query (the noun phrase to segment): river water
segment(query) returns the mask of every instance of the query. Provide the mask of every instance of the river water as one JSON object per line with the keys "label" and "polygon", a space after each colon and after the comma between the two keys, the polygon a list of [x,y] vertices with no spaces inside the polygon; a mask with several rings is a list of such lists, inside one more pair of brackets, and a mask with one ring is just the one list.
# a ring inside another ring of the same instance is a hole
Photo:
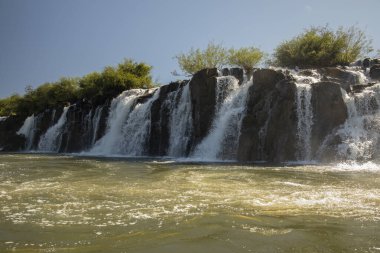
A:
{"label": "river water", "polygon": [[215,164],[183,163],[164,160],[138,160],[30,154],[1,154],[0,159],[0,252],[204,252],[380,252],[380,166],[373,163],[326,165],[294,165],[272,166],[254,164]]}

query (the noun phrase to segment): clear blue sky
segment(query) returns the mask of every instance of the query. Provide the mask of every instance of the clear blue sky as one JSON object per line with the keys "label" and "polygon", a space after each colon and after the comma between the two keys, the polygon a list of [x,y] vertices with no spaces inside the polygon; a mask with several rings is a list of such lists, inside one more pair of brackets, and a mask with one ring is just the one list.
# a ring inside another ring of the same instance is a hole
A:
{"label": "clear blue sky", "polygon": [[244,0],[133,0],[0,0],[0,97],[5,97],[15,92],[23,93],[26,85],[37,86],[45,82],[55,81],[64,76],[81,76],[93,71],[101,71],[105,65],[115,65],[125,58],[146,62],[154,67],[153,78],[164,84],[175,79],[170,72],[178,68],[173,56],[181,52],[186,52],[192,47],[204,48],[209,41],[220,42],[226,47],[257,46],[269,53],[282,41],[293,37],[308,27],[328,24],[332,27],[356,25],[365,31],[368,36],[373,39],[373,46],[380,50],[380,35],[379,20],[380,0],[292,0],[282,1],[268,0],[264,1]]}

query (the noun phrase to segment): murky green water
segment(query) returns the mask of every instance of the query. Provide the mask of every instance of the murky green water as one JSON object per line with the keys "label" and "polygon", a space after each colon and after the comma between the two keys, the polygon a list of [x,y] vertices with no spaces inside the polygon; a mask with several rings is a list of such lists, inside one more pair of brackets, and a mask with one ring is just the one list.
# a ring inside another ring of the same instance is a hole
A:
{"label": "murky green water", "polygon": [[358,165],[261,167],[224,164],[184,164],[148,161],[135,161],[29,154],[2,154],[0,158],[0,252],[205,252],[380,252],[380,166],[373,164]]}

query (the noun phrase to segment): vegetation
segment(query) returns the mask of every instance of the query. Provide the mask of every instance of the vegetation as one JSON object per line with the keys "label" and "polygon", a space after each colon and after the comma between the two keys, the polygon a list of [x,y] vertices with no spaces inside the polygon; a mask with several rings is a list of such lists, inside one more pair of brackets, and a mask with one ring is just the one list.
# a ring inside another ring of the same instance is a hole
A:
{"label": "vegetation", "polygon": [[85,100],[94,104],[99,104],[105,102],[105,100],[120,94],[122,91],[135,88],[148,88],[152,87],[152,82],[150,72],[152,67],[143,63],[139,63],[126,59],[116,67],[107,67],[101,72],[93,72],[81,78],[62,78],[58,81],[53,83],[46,83],[35,89],[27,86],[25,95],[21,96],[16,94],[4,99],[0,99],[0,116],[21,115],[25,116],[40,112],[50,107],[54,107],[63,106],[81,100]]}
{"label": "vegetation", "polygon": [[205,50],[196,49],[192,48],[187,54],[182,53],[176,56],[175,56],[182,71],[188,74],[192,75],[202,69],[209,68],[220,68],[227,63],[227,50],[221,45],[210,42]]}
{"label": "vegetation", "polygon": [[322,67],[341,65],[348,65],[359,57],[365,56],[367,54],[372,51],[371,42],[366,36],[364,32],[354,26],[347,29],[341,27],[335,31],[327,27],[313,27],[307,30],[298,36],[288,41],[281,43],[275,50],[273,63],[278,66],[287,67],[295,67],[297,66],[301,68]]}
{"label": "vegetation", "polygon": [[257,48],[253,47],[245,47],[238,49],[232,48],[228,50],[221,45],[210,42],[205,50],[196,49],[192,48],[187,54],[182,53],[174,57],[177,59],[180,69],[187,74],[192,75],[197,72],[205,68],[221,68],[226,65],[235,66],[241,67],[247,71],[250,71],[254,66],[260,62],[264,54],[264,53]]}
{"label": "vegetation", "polygon": [[251,72],[254,66],[258,64],[262,59],[264,55],[262,51],[257,48],[253,47],[242,47],[244,48],[236,49],[238,50],[231,48],[229,51],[228,62],[230,65],[234,65],[242,68],[247,72]]}

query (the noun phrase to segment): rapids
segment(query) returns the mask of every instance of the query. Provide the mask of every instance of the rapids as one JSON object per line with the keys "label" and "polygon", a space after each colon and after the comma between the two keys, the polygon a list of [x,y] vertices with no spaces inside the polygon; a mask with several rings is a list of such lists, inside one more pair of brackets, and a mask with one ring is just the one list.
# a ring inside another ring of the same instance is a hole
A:
{"label": "rapids", "polygon": [[138,160],[30,154],[0,154],[0,252],[203,252],[380,252],[380,166],[375,163],[349,163],[322,165],[292,165],[274,166],[262,164],[243,165],[228,163],[203,164],[191,163],[180,163],[169,160],[142,159]]}

